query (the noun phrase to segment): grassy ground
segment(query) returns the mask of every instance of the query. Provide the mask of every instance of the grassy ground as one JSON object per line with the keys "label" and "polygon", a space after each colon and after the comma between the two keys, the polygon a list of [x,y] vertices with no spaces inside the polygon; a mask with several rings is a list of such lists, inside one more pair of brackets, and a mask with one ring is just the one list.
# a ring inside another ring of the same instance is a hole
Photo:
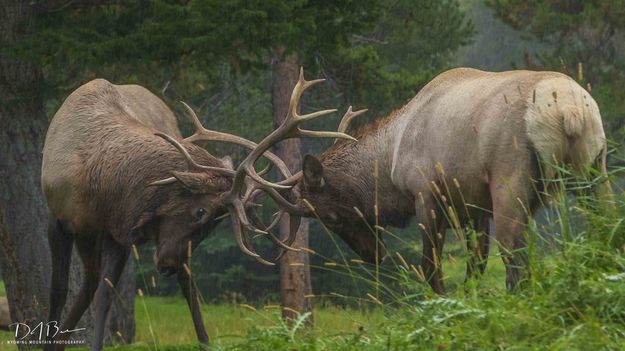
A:
{"label": "grassy ground", "polygon": [[[115,350],[175,350],[196,350],[196,337],[185,300],[181,297],[157,297],[147,296],[143,298],[137,297],[135,305],[136,333],[133,346],[111,348]],[[314,328],[307,334],[311,337],[323,339],[339,339],[347,335],[358,335],[364,333],[373,333],[383,329],[385,324],[394,317],[396,310],[387,306],[381,306],[366,296],[358,304],[362,308],[341,308],[332,303],[341,304],[353,302],[352,298],[335,296],[323,298],[323,303],[317,299],[315,304],[324,306],[314,309]],[[280,320],[279,311],[276,305],[257,306],[248,306],[228,304],[204,305],[202,309],[205,324],[214,348],[219,349],[233,348],[248,341],[247,336],[258,330],[280,330],[285,327]],[[480,284],[496,290],[503,289],[503,267],[495,252],[491,255],[488,271]],[[448,255],[444,262],[447,285],[453,289],[460,286],[464,276],[465,267],[463,263],[451,260]],[[17,350],[14,346],[2,342],[14,339],[11,332],[0,331],[0,350]],[[446,252],[458,251],[458,245],[447,245]],[[4,287],[0,281],[0,292],[4,292]],[[375,291],[371,290],[371,295],[376,295]]]}
{"label": "grassy ground", "polygon": [[[384,286],[360,297],[360,309],[331,307],[316,308],[314,312],[315,326],[311,331],[303,331],[302,322],[289,327],[280,320],[278,311],[273,306],[258,306],[254,309],[239,305],[207,305],[202,308],[213,350],[507,350],[625,350],[625,256],[623,252],[625,230],[616,219],[612,224],[592,225],[597,232],[605,231],[612,239],[581,237],[564,243],[560,251],[545,257],[532,257],[533,278],[520,292],[510,293],[505,291],[503,266],[495,251],[491,256],[486,274],[477,286],[472,286],[465,292],[462,283],[465,267],[462,259],[445,257],[444,264],[450,293],[444,297],[435,296],[411,270],[398,263],[396,277],[402,283],[398,291],[388,292]],[[197,350],[193,328],[185,302],[180,297],[146,297],[136,299],[136,336],[134,345],[109,348],[113,350]],[[12,339],[10,333],[0,331],[0,341]],[[618,238],[619,245],[612,249],[605,243]],[[12,346],[0,343],[0,350],[15,350]],[[338,303],[345,297],[336,297]],[[452,246],[449,251],[458,251]]]}
{"label": "grassy ground", "polygon": [[[175,345],[181,346],[188,345],[194,345],[196,338],[186,303],[182,297],[146,297],[136,299],[136,334],[133,347],[149,349],[169,349]],[[279,313],[275,306],[270,305],[254,309],[237,305],[227,305],[205,305],[202,309],[207,331],[216,345],[225,347],[241,341],[252,327],[268,328],[275,327],[279,320]],[[327,336],[335,333],[354,332],[364,327],[381,323],[384,318],[379,310],[353,309],[347,309],[336,307],[324,307],[314,311],[315,324],[314,332],[321,336]],[[16,350],[15,346],[7,345],[3,342],[14,338],[12,332],[0,331],[0,350]]]}
{"label": "grassy ground", "polygon": [[[187,307],[183,299],[179,298],[170,298],[152,297],[145,299],[146,305],[145,310],[140,300],[136,306],[136,317],[137,327],[136,342],[144,344],[156,344],[165,345],[194,343],[196,338]],[[261,307],[254,309],[237,305],[209,305],[203,307],[203,314],[208,333],[217,344],[230,344],[243,338],[246,332],[253,327],[268,328],[274,326],[278,318],[278,309],[274,306]],[[382,316],[379,312],[333,307],[327,307],[314,310],[315,320],[315,331],[322,335],[327,333],[355,331],[366,324],[381,322]],[[154,332],[154,339],[150,333],[150,324]]]}

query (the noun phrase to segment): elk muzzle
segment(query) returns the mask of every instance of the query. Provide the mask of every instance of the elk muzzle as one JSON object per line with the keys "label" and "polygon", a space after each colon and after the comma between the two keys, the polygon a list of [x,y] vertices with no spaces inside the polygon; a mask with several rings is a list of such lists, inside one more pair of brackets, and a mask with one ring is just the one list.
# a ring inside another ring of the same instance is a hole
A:
{"label": "elk muzzle", "polygon": [[181,266],[180,259],[181,261],[180,245],[178,245],[174,242],[169,240],[164,242],[159,242],[154,256],[154,261],[158,272],[162,275],[167,276],[171,276],[178,272]]}

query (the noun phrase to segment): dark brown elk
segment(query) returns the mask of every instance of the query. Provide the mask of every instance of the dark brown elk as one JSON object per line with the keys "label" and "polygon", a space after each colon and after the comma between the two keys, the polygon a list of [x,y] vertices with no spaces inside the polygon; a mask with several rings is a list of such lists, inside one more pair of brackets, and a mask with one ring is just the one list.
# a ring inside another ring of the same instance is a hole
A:
{"label": "dark brown elk", "polygon": [[[156,246],[156,262],[159,272],[168,275],[175,274],[190,308],[198,340],[203,344],[208,342],[199,308],[198,294],[191,282],[188,267],[181,269],[187,262],[189,246],[192,250],[226,214],[230,215],[236,240],[242,251],[263,263],[270,264],[256,253],[249,242],[248,233],[264,235],[284,249],[288,249],[299,224],[297,216],[291,218],[292,236],[281,242],[268,232],[255,228],[248,219],[246,211],[252,198],[251,189],[272,193],[274,189],[266,189],[267,182],[254,169],[255,162],[262,156],[267,157],[286,178],[292,176],[282,161],[267,151],[273,144],[290,137],[308,137],[353,138],[341,133],[300,130],[298,124],[334,111],[329,109],[302,116],[291,114],[280,127],[257,145],[243,138],[204,129],[190,107],[197,133],[182,140],[174,115],[160,99],[142,87],[117,85],[98,79],[83,85],[70,95],[51,121],[43,149],[42,186],[49,210],[49,239],[52,256],[52,278],[49,319],[58,321],[66,299],[72,245],[76,247],[85,267],[85,277],[78,296],[61,326],[61,330],[72,330],[95,296],[96,312],[92,350],[102,349],[104,325],[116,284],[133,247],[152,239]],[[192,143],[201,140],[209,140],[236,143],[253,150],[237,168],[233,169],[231,162],[217,158]],[[319,81],[304,81],[303,74],[291,97],[291,111],[296,111],[302,91]],[[57,349],[64,349],[64,345],[56,344]],[[57,341],[69,335],[62,333]],[[50,350],[55,345],[45,345]]]}
{"label": "dark brown elk", "polygon": [[[539,203],[539,192],[534,191],[534,179],[552,180],[555,176],[554,161],[580,171],[596,162],[605,177],[606,142],[598,107],[588,92],[567,76],[553,72],[512,71],[497,73],[461,68],[445,72],[431,81],[406,105],[386,118],[376,120],[352,133],[359,141],[338,141],[318,158],[310,155],[304,158],[302,175],[296,175],[289,181],[301,198],[307,199],[314,209],[314,213],[301,208],[299,215],[318,216],[326,226],[340,236],[365,260],[376,263],[385,253],[381,236],[384,226],[404,227],[413,216],[423,231],[423,268],[433,291],[444,293],[440,260],[447,225],[460,232],[471,222],[480,230],[488,225],[488,218],[493,217],[496,239],[500,246],[506,269],[506,284],[511,288],[516,286],[526,264],[524,226],[529,216]],[[477,253],[469,264],[469,275],[476,265],[483,271],[484,263],[478,257],[487,254],[488,235],[481,235]],[[607,179],[600,187],[602,192],[609,193]]]}

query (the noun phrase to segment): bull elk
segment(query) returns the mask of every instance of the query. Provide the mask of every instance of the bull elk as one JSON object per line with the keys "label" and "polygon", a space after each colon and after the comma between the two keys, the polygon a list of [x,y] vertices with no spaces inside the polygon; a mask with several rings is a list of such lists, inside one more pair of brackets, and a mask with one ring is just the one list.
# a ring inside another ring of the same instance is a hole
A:
{"label": "bull elk", "polygon": [[[271,264],[256,253],[250,243],[248,233],[266,236],[282,249],[289,249],[299,224],[297,215],[290,216],[291,235],[285,240],[278,239],[269,232],[276,224],[260,230],[261,224],[255,216],[251,223],[246,212],[257,192],[277,193],[254,167],[256,161],[263,155],[288,179],[292,176],[286,166],[279,158],[267,151],[272,145],[287,138],[306,137],[353,138],[343,133],[302,130],[298,126],[303,122],[328,114],[335,110],[320,111],[305,115],[290,114],[282,125],[258,144],[236,136],[205,129],[189,107],[197,131],[191,136],[182,140],[174,115],[159,98],[140,86],[132,85],[115,85],[98,78],[80,87],[69,96],[51,121],[43,149],[42,186],[49,210],[49,240],[52,257],[52,276],[49,319],[58,321],[66,299],[71,252],[74,244],[84,264],[85,274],[78,296],[61,326],[61,330],[72,330],[95,296],[96,310],[92,350],[102,349],[105,321],[118,279],[134,245],[139,245],[153,238],[156,246],[155,260],[159,272],[166,275],[176,274],[180,286],[189,306],[199,342],[205,345],[208,341],[200,312],[198,295],[190,279],[190,270],[186,266],[187,250],[192,250],[226,214],[230,215],[236,240],[241,250],[262,263]],[[252,150],[235,170],[230,161],[217,158],[193,143],[206,140],[236,143]],[[290,101],[290,111],[296,111],[303,91],[322,80],[304,81],[302,71]],[[64,349],[64,344],[46,345],[46,349]]]}
{"label": "bull elk", "polygon": [[[294,185],[297,196],[308,200],[315,212],[299,207],[299,215],[319,217],[327,227],[344,239],[355,252],[368,262],[378,262],[385,253],[380,226],[405,227],[413,216],[423,231],[423,270],[434,291],[444,293],[440,261],[446,227],[450,222],[457,231],[472,222],[479,229],[487,226],[489,218],[493,217],[496,239],[500,245],[506,269],[506,284],[510,289],[516,286],[526,265],[524,225],[538,204],[544,189],[533,190],[537,179],[552,180],[556,174],[553,159],[581,170],[597,161],[602,174],[606,175],[606,142],[598,106],[589,93],[568,76],[553,72],[512,71],[495,73],[465,68],[449,70],[433,79],[408,103],[385,119],[379,119],[351,133],[358,141],[338,141],[318,158],[308,155],[304,158],[302,172],[281,183]],[[468,266],[468,275],[473,274],[476,266],[483,271],[486,262],[479,259],[488,252],[488,235],[481,235],[479,245],[471,249],[477,251]],[[344,132],[350,118],[357,114],[349,110],[339,130]],[[605,192],[610,192],[607,180],[601,185]]]}

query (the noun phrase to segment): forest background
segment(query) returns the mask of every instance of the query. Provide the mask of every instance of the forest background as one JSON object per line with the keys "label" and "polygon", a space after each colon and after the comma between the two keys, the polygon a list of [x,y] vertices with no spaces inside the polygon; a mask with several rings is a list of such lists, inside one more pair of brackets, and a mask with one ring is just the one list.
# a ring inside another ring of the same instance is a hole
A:
{"label": "forest background", "polygon": [[[46,215],[38,185],[41,147],[48,122],[68,94],[91,79],[104,78],[117,84],[141,84],[157,94],[177,113],[184,135],[192,130],[178,100],[190,103],[208,128],[237,134],[258,141],[273,129],[272,91],[275,63],[293,57],[306,71],[307,78],[322,77],[328,81],[305,96],[303,110],[338,107],[338,115],[313,124],[312,129],[334,129],[347,105],[370,110],[356,125],[386,114],[407,102],[433,77],[450,68],[463,66],[495,71],[513,69],[555,70],[569,75],[590,90],[600,106],[608,137],[619,147],[625,131],[625,2],[617,0],[574,1],[460,0],[394,0],[246,1],[242,0],[206,1],[24,1],[0,0],[0,24],[0,174],[0,223],[2,227],[0,263],[7,290],[14,289],[15,262],[9,252],[19,252],[18,259],[40,256],[40,260],[19,261],[22,271],[36,272],[25,285],[27,295],[46,296]],[[240,252],[230,232],[229,223],[224,223],[195,251],[192,264],[198,286],[207,302],[279,302],[279,275],[276,268],[262,266]],[[338,239],[335,244],[316,221],[310,221],[310,248],[319,254],[311,256],[312,288],[315,294],[358,295],[359,283],[345,284],[345,277],[326,267],[325,262],[339,260],[341,252],[353,255]],[[147,245],[140,248],[141,260],[134,266],[137,287],[154,295],[174,295],[179,293],[174,280],[159,279],[152,262],[153,246]],[[389,240],[390,246],[412,262],[420,260],[420,248],[414,227],[395,232],[404,240]],[[215,155],[230,155],[236,164],[246,153],[232,146],[211,144],[206,146]],[[302,141],[302,153],[319,154],[331,141]],[[271,244],[260,245],[262,251],[272,251]],[[152,276],[159,281],[153,287]]]}

